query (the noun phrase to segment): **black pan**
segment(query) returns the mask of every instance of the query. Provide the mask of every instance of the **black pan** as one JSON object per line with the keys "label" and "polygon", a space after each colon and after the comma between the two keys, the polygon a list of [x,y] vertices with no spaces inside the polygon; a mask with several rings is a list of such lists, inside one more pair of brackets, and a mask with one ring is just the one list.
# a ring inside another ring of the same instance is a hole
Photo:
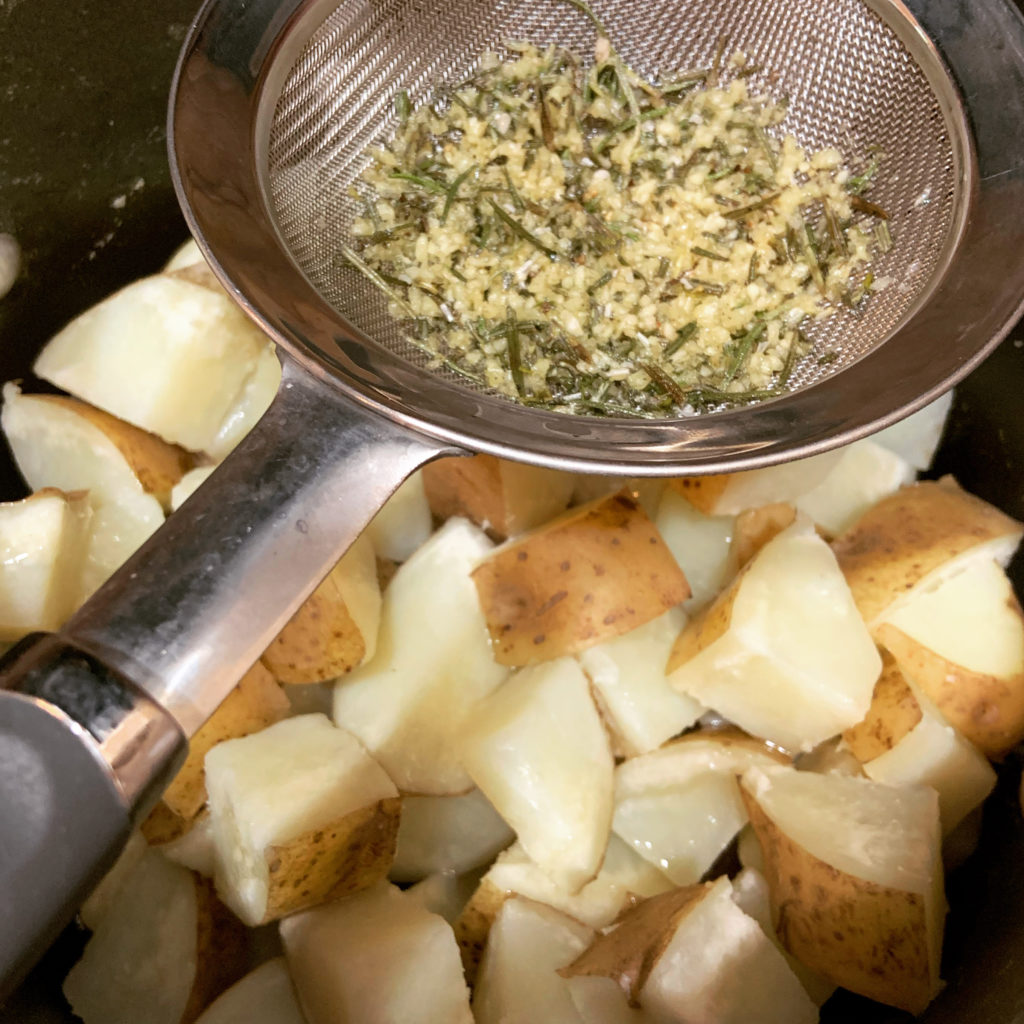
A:
{"label": "black pan", "polygon": [[[159,268],[186,235],[168,177],[164,130],[166,95],[178,48],[195,8],[194,0],[161,0],[157,5],[105,0],[69,5],[59,0],[0,0],[0,230],[17,236],[24,250],[22,273],[9,295],[0,301],[0,380],[29,376],[34,353],[66,320],[128,281]],[[1020,756],[1015,752],[1001,769],[999,786],[985,809],[980,850],[949,878],[950,912],[943,974],[949,984],[922,1019],[931,1024],[1015,1024],[1024,1018],[1024,829],[1019,802]],[[950,426],[935,468],[1021,519],[1024,515],[1024,328],[1018,324],[989,360],[959,387]],[[0,1013],[0,1024],[44,1024],[73,1020],[60,994],[60,983],[85,938],[70,927]],[[909,1016],[842,993],[828,1004],[821,1019],[828,1024],[896,1024]],[[18,498],[26,492],[5,450],[0,453],[0,499]],[[1024,589],[1024,559],[1010,567],[1019,593]]]}

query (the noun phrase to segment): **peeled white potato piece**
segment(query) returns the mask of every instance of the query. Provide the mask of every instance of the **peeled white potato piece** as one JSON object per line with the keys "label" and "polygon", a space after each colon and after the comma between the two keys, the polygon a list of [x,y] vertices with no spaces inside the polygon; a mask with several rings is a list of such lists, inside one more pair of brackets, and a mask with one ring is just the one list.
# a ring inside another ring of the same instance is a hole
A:
{"label": "peeled white potato piece", "polygon": [[604,856],[611,820],[613,792],[613,761],[604,727],[590,694],[588,680],[573,658],[562,658],[522,670],[474,707],[466,723],[461,744],[463,763],[476,784],[513,829],[527,854],[545,871],[572,891],[580,889],[597,874]]}
{"label": "peeled white potato piece", "polygon": [[552,908],[515,895],[503,903],[492,925],[474,992],[473,1009],[476,1024],[536,1024],[541,1021],[551,1024],[588,1024],[576,1008],[567,983],[556,971],[574,960],[593,940],[594,930]]}
{"label": "peeled white potato piece", "polygon": [[171,511],[175,511],[206,481],[217,467],[212,465],[197,467],[185,473],[179,481],[172,489],[170,495],[170,505]]}
{"label": "peeled white potato piece", "polygon": [[749,732],[795,752],[808,750],[865,717],[882,663],[831,551],[803,516],[760,549],[726,591],[687,626],[674,647],[668,666],[671,684]]}
{"label": "peeled white potato piece", "polygon": [[406,561],[429,537],[432,531],[432,517],[424,488],[422,471],[417,471],[407,478],[388,499],[367,527],[367,533],[378,556],[399,563]]}
{"label": "peeled white potato piece", "polygon": [[82,572],[92,513],[86,495],[81,492],[66,494],[55,489],[44,489],[20,501],[0,503],[0,640],[16,640],[34,631],[55,631],[76,610],[83,598]]}
{"label": "peeled white potato piece", "polygon": [[78,916],[83,925],[94,932],[97,928],[100,922],[116,899],[119,891],[131,873],[145,855],[148,849],[147,843],[141,832],[136,830],[132,832],[117,860],[96,886],[79,909]]}
{"label": "peeled white potato piece", "polygon": [[340,726],[354,733],[387,771],[403,793],[442,795],[468,792],[474,784],[462,763],[459,738],[469,709],[503,681],[509,671],[495,662],[470,571],[493,546],[484,533],[464,519],[451,519],[399,569],[384,593],[377,647],[374,657],[336,684],[333,717]]}
{"label": "peeled white potato piece", "polygon": [[686,620],[685,613],[678,607],[632,631],[583,651],[577,657],[592,685],[594,696],[613,738],[617,754],[630,757],[656,749],[666,740],[692,725],[706,711],[698,702],[672,688],[668,683],[665,668],[669,653]]}
{"label": "peeled white potato piece", "polygon": [[206,1009],[195,1024],[306,1024],[298,1004],[285,959],[277,957],[266,962],[237,982]]}
{"label": "peeled white potato piece", "polygon": [[871,440],[860,440],[844,447],[840,458],[820,484],[794,499],[793,503],[797,509],[804,512],[829,535],[835,536],[850,527],[860,515],[879,500],[915,479],[915,468],[893,451]]}
{"label": "peeled white potato piece", "polygon": [[515,837],[514,833],[479,789],[475,788],[464,794],[449,796],[404,796],[395,856],[389,877],[396,882],[415,881],[440,872],[463,873],[490,862],[498,852],[511,844]]}
{"label": "peeled white potato piece", "polygon": [[315,714],[287,719],[251,735],[219,743],[207,753],[205,761],[206,787],[216,854],[215,882],[222,898],[246,924],[254,926],[317,903],[365,888],[383,878],[391,865],[401,803],[392,781],[352,735],[333,726],[325,716]]}
{"label": "peeled white potato piece", "polygon": [[80,315],[49,341],[33,366],[36,374],[68,392],[167,440],[220,459],[233,447],[269,406],[280,382],[280,367],[272,344],[225,293],[170,275],[157,275],[134,282]]}
{"label": "peeled white potato piece", "polygon": [[888,448],[900,456],[918,470],[923,471],[929,469],[941,440],[948,414],[953,402],[954,392],[950,390],[919,411],[872,436],[873,442]]}
{"label": "peeled white potato piece", "polygon": [[87,491],[93,512],[82,580],[83,597],[88,596],[116,570],[164,521],[164,512],[157,498],[146,492],[119,447],[101,430],[69,407],[46,400],[45,396],[23,395],[17,385],[8,382],[3,389],[4,402],[0,422],[22,476],[33,490],[55,487],[66,492]]}
{"label": "peeled white potato piece", "polygon": [[691,733],[650,753],[626,761],[617,767],[613,831],[642,857],[661,870],[677,886],[698,882],[745,824],[747,816],[736,778],[752,765],[776,764],[785,759],[759,742],[739,734]]}
{"label": "peeled white potato piece", "polygon": [[893,787],[862,778],[804,772],[782,766],[750,769],[741,780],[749,814],[761,846],[778,934],[786,949],[811,969],[850,990],[918,1015],[940,988],[939,967],[945,909],[937,794],[929,787]]}
{"label": "peeled white potato piece", "polygon": [[458,950],[449,924],[394,887],[385,884],[286,918],[280,927],[290,970],[307,1024],[473,1024],[468,991],[462,973]]}
{"label": "peeled white potato piece", "polygon": [[670,487],[665,490],[655,520],[655,525],[677,562],[684,572],[691,589],[691,596],[682,604],[685,610],[692,612],[704,606],[720,592],[737,569],[732,553],[731,544],[736,517],[729,515],[708,515],[696,508],[677,490]]}

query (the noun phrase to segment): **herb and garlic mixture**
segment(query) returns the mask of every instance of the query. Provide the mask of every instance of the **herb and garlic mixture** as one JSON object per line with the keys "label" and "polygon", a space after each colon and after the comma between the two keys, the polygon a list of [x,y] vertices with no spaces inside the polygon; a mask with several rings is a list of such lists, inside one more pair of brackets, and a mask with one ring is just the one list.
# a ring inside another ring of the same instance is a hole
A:
{"label": "herb and garlic mixture", "polygon": [[888,246],[885,211],[861,198],[877,164],[854,177],[835,148],[809,154],[791,137],[772,134],[786,113],[784,104],[750,93],[747,77],[756,69],[740,54],[701,69],[651,84],[630,70],[602,35],[589,70],[571,51],[510,42],[508,60],[486,53],[473,76],[413,111],[404,92],[395,102],[402,124],[391,142],[375,151],[357,193],[366,203],[353,228],[359,250],[345,248],[345,258],[389,296],[391,312],[406,322],[411,341],[430,352],[433,361],[526,403],[574,413],[634,416],[676,415],[771,397],[784,390],[796,361],[810,349],[800,323],[866,301],[874,279],[865,271],[873,245]]}

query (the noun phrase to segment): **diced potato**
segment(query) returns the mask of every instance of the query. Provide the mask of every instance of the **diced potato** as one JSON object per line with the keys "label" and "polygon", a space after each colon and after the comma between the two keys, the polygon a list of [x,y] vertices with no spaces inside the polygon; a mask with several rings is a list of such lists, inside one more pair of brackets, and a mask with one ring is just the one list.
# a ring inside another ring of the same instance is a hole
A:
{"label": "diced potato", "polygon": [[454,925],[471,898],[476,887],[476,874],[458,875],[448,872],[431,874],[404,891],[410,899],[415,899],[424,909],[441,917],[450,924]]}
{"label": "diced potato", "polygon": [[285,959],[278,957],[264,963],[232,986],[204,1011],[195,1024],[306,1024],[298,1005]]}
{"label": "diced potato", "polygon": [[280,926],[290,970],[307,1024],[474,1024],[452,929],[443,919],[425,910],[417,901],[389,885],[379,885],[360,893],[287,918]]}
{"label": "diced potato", "polygon": [[132,832],[118,858],[79,909],[78,918],[84,926],[92,931],[96,931],[100,922],[112,905],[116,904],[119,892],[132,872],[146,854],[149,847],[142,833],[136,830]]}
{"label": "diced potato", "polygon": [[853,526],[834,541],[833,548],[861,614],[873,629],[898,601],[907,601],[919,587],[931,587],[937,579],[959,572],[964,562],[975,559],[994,560],[1004,566],[1018,546],[1024,527],[979,498],[965,492],[948,478],[938,482],[921,482],[908,486],[873,506]]}
{"label": "diced potato", "polygon": [[625,489],[635,498],[648,516],[653,519],[659,512],[662,499],[668,482],[666,478],[608,476],[603,474],[574,474],[572,497],[569,505],[575,506],[589,503],[597,499],[610,496],[619,491]]}
{"label": "diced potato", "polygon": [[207,752],[217,743],[253,733],[285,717],[289,711],[289,703],[275,680],[263,666],[257,663],[243,677],[208,720],[191,739],[186,760],[164,793],[163,801],[175,814],[189,820],[197,814],[206,801],[204,761]]}
{"label": "diced potato", "polygon": [[742,781],[749,814],[760,843],[779,936],[787,950],[812,969],[853,992],[920,1014],[940,988],[939,969],[944,914],[938,797],[930,787],[894,787],[859,778],[803,772],[781,767],[749,769]]}
{"label": "diced potato", "polygon": [[81,603],[84,553],[88,541],[91,511],[87,498],[81,491],[67,494],[55,489],[44,489],[20,501],[0,503],[0,640],[17,640],[33,631],[53,631],[59,628]]}
{"label": "diced potato", "polygon": [[630,1006],[626,995],[612,978],[576,976],[566,980],[574,1004],[585,1024],[653,1024],[652,1019],[641,1009]]}
{"label": "diced potato", "polygon": [[933,573],[929,581],[918,586],[910,596],[893,604],[875,628],[876,638],[889,649],[907,676],[937,705],[944,717],[987,755],[999,758],[1024,738],[1024,616],[1006,574],[991,558],[960,559],[957,569]]}
{"label": "diced potato", "polygon": [[146,853],[125,880],[100,921],[81,958],[64,981],[64,993],[76,1015],[87,1024],[187,1024],[195,1019],[203,1008],[244,973],[244,934],[238,922],[217,902],[208,884],[154,852]]}
{"label": "diced potato", "polygon": [[616,978],[635,1006],[639,1005],[657,1021],[699,1021],[703,1024],[812,1024],[818,1020],[817,1010],[781,953],[769,940],[758,923],[746,915],[733,899],[730,879],[723,877],[714,882],[677,889],[645,901],[625,914],[617,927],[599,936],[579,958],[560,972],[565,976],[583,975]]}
{"label": "diced potato", "polygon": [[422,470],[423,483],[428,503],[434,515],[442,520],[457,516],[468,518],[496,538],[504,539],[547,522],[566,508],[573,493],[574,478],[571,474],[527,465],[484,454],[468,457],[443,458],[428,464]]}
{"label": "diced potato", "polygon": [[787,502],[778,502],[742,511],[735,517],[731,549],[732,561],[735,566],[742,568],[768,543],[796,521],[797,511],[793,505]]}
{"label": "diced potato", "polygon": [[684,576],[656,529],[631,496],[622,492],[571,511],[545,526],[499,548],[472,573],[498,662],[514,666],[531,665],[580,651],[641,626],[686,599],[690,592]]}
{"label": "diced potato", "polygon": [[444,872],[460,874],[489,863],[496,854],[513,842],[515,835],[479,789],[474,788],[464,795],[404,797],[396,851],[390,874],[392,880],[398,882],[416,881],[430,875]]}
{"label": "diced potato", "polygon": [[280,381],[280,368],[272,344],[225,293],[169,275],[157,275],[134,282],[80,315],[49,341],[33,366],[37,375],[76,396],[170,442],[220,458],[233,447],[269,406]]}
{"label": "diced potato", "polygon": [[146,833],[147,841],[169,860],[203,876],[212,879],[216,871],[216,852],[212,821],[208,811],[204,810],[189,822],[186,831],[162,843],[156,842]]}
{"label": "diced potato", "polygon": [[628,757],[654,750],[666,740],[692,725],[705,711],[702,705],[669,686],[665,669],[668,656],[685,620],[685,615],[680,608],[674,608],[648,623],[621,636],[581,652],[579,661],[591,682],[593,694],[611,735],[616,753]]}
{"label": "diced potato", "polygon": [[923,471],[929,469],[942,437],[948,414],[953,402],[954,393],[951,389],[914,414],[873,435],[872,440],[876,443],[888,448],[899,455],[917,470]]}
{"label": "diced potato", "polygon": [[709,516],[698,510],[681,494],[673,488],[667,488],[660,503],[654,524],[685,575],[692,593],[683,606],[690,613],[705,605],[719,593],[735,572],[737,565],[732,553],[731,543],[735,522],[734,516]]}
{"label": "diced potato", "polygon": [[192,829],[197,818],[187,819],[172,811],[161,799],[139,826],[149,846],[160,847],[177,842],[187,836]]}
{"label": "diced potato", "polygon": [[572,961],[593,941],[594,933],[592,929],[548,906],[515,895],[503,903],[492,925],[474,992],[473,1011],[476,1024],[536,1024],[542,1020],[562,1024],[588,1024],[576,1009],[567,981],[555,972]]}
{"label": "diced potato", "polygon": [[216,468],[215,464],[193,468],[185,473],[171,491],[170,496],[170,511],[175,511],[206,481]]}
{"label": "diced potato", "polygon": [[921,707],[898,665],[888,652],[882,651],[882,671],[875,685],[870,707],[864,719],[843,732],[843,741],[862,765],[870,761],[891,749],[905,737],[922,719]]}
{"label": "diced potato", "polygon": [[17,385],[8,382],[3,389],[4,406],[0,421],[21,473],[33,491],[56,487],[66,492],[88,491],[92,514],[82,582],[84,597],[89,595],[117,569],[165,520],[159,500],[147,493],[119,448],[105,433],[74,410],[45,396],[23,395]]}
{"label": "diced potato", "polygon": [[205,763],[209,805],[216,852],[216,885],[223,899],[247,925],[257,925],[372,885],[387,874],[394,852],[400,807],[397,791],[385,772],[367,755],[353,735],[335,727],[321,714],[283,720],[258,733],[217,744],[208,752]]}
{"label": "diced potato", "polygon": [[406,561],[429,537],[432,531],[432,520],[430,507],[427,501],[422,471],[417,471],[408,477],[389,498],[367,527],[367,534],[378,557],[400,563]]}
{"label": "diced potato", "polygon": [[763,547],[719,598],[685,628],[674,648],[668,666],[671,684],[752,734],[767,739],[793,752],[810,750],[824,740],[859,722],[867,712],[882,663],[828,545],[817,535],[809,521],[801,518]]}
{"label": "diced potato", "polygon": [[492,546],[483,532],[463,519],[453,519],[446,524],[400,568],[385,592],[377,648],[374,658],[339,682],[335,688],[334,719],[340,726],[355,733],[387,771],[402,792],[437,795],[464,793],[474,786],[462,763],[459,740],[467,711],[502,682],[508,671],[494,661],[470,572]]}
{"label": "diced potato", "polygon": [[304,684],[336,679],[372,658],[376,649],[381,613],[381,599],[374,549],[365,534],[355,542],[262,654],[262,661],[279,681],[286,684]]}
{"label": "diced potato", "polygon": [[605,853],[612,811],[613,787],[613,761],[605,731],[590,695],[588,682],[576,660],[565,658],[521,671],[476,705],[467,721],[462,741],[462,758],[467,771],[515,833],[528,855],[546,872],[572,890],[577,890],[596,876]]}
{"label": "diced potato", "polygon": [[783,763],[788,759],[760,742],[735,731],[691,733],[652,752],[623,762],[616,770],[616,790],[612,830],[641,856],[665,873],[677,885],[690,885],[700,880],[748,820],[736,778],[751,765]]}

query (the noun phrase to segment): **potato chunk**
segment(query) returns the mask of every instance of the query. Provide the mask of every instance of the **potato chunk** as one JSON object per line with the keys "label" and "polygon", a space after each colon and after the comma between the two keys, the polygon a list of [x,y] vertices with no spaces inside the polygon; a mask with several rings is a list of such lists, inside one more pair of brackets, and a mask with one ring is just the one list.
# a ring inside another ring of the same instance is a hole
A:
{"label": "potato chunk", "polygon": [[384,771],[366,753],[353,735],[334,727],[325,716],[315,714],[284,720],[258,733],[217,744],[207,754],[205,764],[210,813],[216,853],[216,885],[223,899],[246,924],[256,925],[371,885],[386,875],[394,852],[400,807],[396,789]]}
{"label": "potato chunk", "polygon": [[501,664],[516,666],[530,665],[575,653],[643,625],[689,597],[689,589],[684,576],[652,523],[632,497],[622,492],[574,509],[547,525],[499,548],[472,573],[497,658]]}
{"label": "potato chunk", "polygon": [[237,982],[206,1009],[195,1024],[306,1024],[301,1013],[284,958],[278,957],[266,962]]}

